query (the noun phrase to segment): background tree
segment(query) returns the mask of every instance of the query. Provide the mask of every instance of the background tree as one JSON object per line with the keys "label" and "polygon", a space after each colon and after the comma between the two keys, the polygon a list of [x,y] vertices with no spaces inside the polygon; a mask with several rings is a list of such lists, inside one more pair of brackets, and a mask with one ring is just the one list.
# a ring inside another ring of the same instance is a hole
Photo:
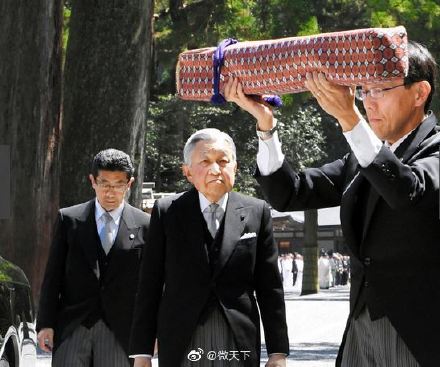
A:
{"label": "background tree", "polygon": [[318,211],[315,209],[304,211],[304,234],[303,255],[304,263],[302,284],[301,291],[301,295],[315,294],[319,292],[318,269],[318,238],[317,234],[318,230]]}
{"label": "background tree", "polygon": [[42,276],[52,232],[52,227],[58,206],[59,148],[61,85],[61,48],[62,0],[43,0],[27,1],[0,1],[0,144],[9,145],[11,150],[11,211],[9,219],[0,219],[0,254],[20,266],[31,280],[34,296],[38,297]]}
{"label": "background tree", "polygon": [[87,178],[93,156],[100,150],[111,147],[125,151],[132,157],[137,168],[137,177],[131,193],[130,201],[139,207],[141,202],[141,186],[144,176],[145,123],[149,90],[149,70],[150,66],[153,2],[148,0],[113,1],[101,0],[94,1],[76,0],[71,3],[71,12],[69,36],[66,59],[64,91],[63,142],[61,154],[61,168],[60,205],[66,206],[90,199],[92,192]]}

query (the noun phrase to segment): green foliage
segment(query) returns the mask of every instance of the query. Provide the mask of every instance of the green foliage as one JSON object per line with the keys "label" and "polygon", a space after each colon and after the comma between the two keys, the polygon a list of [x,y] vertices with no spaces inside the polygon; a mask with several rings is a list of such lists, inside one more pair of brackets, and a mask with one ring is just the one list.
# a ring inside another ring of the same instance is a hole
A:
{"label": "green foliage", "polygon": [[71,14],[71,8],[65,6],[63,9],[63,28],[62,43],[63,53],[65,56],[65,52],[67,48],[67,44],[69,36],[69,26]]}
{"label": "green foliage", "polygon": [[318,21],[316,16],[311,16],[305,23],[301,25],[300,29],[297,35],[299,36],[303,36],[320,33]]}
{"label": "green foliage", "polygon": [[62,65],[64,66],[65,61],[66,57],[67,44],[69,39],[70,21],[71,17],[71,5],[69,1],[65,1],[63,9],[63,15],[62,36]]}
{"label": "green foliage", "polygon": [[323,157],[324,153],[322,149],[325,140],[322,127],[321,117],[317,109],[314,105],[309,105],[304,107],[299,108],[295,114],[287,113],[279,117],[278,121],[280,132],[280,138],[283,144],[283,151],[287,159],[293,166],[296,170],[313,165],[317,161]]}
{"label": "green foliage", "polygon": [[271,35],[270,33],[271,38],[287,37],[291,37],[299,35],[304,35],[316,33],[318,26],[316,20],[313,1],[301,0],[294,1],[288,0],[276,0],[271,2],[272,8],[269,12],[272,14]]}
{"label": "green foliage", "polygon": [[255,1],[248,1],[244,5],[242,1],[236,0],[234,1],[228,1],[225,7],[227,10],[224,15],[224,23],[216,23],[215,28],[217,33],[221,38],[224,34],[223,38],[232,37],[249,40],[252,39],[258,39],[259,33],[254,31],[258,28],[258,18],[254,16],[253,11],[255,5]]}
{"label": "green foliage", "polygon": [[375,27],[392,27],[396,26],[396,20],[389,12],[385,11],[374,11],[376,12],[372,12],[371,21],[372,26]]}

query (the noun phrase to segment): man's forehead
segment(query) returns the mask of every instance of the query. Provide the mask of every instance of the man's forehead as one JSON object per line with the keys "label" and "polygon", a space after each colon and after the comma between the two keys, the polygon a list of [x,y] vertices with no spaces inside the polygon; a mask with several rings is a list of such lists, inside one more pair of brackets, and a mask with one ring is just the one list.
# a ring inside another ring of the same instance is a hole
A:
{"label": "man's forehead", "polygon": [[368,90],[376,88],[385,88],[390,87],[401,84],[404,82],[404,78],[394,78],[396,79],[385,80],[373,83],[367,83],[362,86],[363,91],[364,90]]}
{"label": "man's forehead", "polygon": [[115,181],[123,181],[125,182],[127,178],[127,173],[123,171],[115,171],[103,170],[99,170],[98,173],[97,178],[98,178],[102,181],[110,182]]}
{"label": "man's forehead", "polygon": [[230,146],[224,141],[219,140],[215,141],[201,141],[197,144],[198,150],[200,153],[205,154],[221,154],[230,155],[232,154],[232,150]]}

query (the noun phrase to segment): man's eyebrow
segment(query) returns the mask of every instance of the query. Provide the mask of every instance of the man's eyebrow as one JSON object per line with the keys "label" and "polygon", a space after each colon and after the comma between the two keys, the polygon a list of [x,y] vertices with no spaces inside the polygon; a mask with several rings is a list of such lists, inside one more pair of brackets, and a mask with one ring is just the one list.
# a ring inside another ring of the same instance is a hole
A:
{"label": "man's eyebrow", "polygon": [[105,179],[98,178],[99,180],[100,181],[106,183],[111,183],[109,184],[116,183],[114,184],[120,183],[124,183],[127,181],[120,179],[122,180],[114,181],[109,181]]}

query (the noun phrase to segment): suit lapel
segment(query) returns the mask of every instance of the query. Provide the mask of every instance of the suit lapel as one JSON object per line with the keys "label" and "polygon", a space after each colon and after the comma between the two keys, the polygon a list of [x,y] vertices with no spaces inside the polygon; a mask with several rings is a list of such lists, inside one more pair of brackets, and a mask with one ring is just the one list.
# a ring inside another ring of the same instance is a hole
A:
{"label": "suit lapel", "polygon": [[236,246],[239,241],[244,229],[247,215],[246,210],[243,206],[237,194],[230,192],[226,209],[225,215],[224,232],[218,260],[214,272],[214,279],[225,265],[231,256]]}
{"label": "suit lapel", "polygon": [[437,121],[434,115],[431,113],[426,120],[415,129],[395,151],[395,155],[400,158],[403,163],[407,162],[411,156],[415,153],[420,144],[424,141],[430,132],[435,128]]}
{"label": "suit lapel", "polygon": [[193,188],[185,194],[180,203],[178,219],[176,225],[176,226],[182,226],[181,229],[176,228],[177,233],[181,230],[184,233],[184,237],[188,250],[192,252],[196,261],[201,267],[208,277],[210,273],[209,258],[205,243],[203,221],[202,223],[203,218],[201,212],[199,199],[197,190]]}
{"label": "suit lapel", "polygon": [[97,249],[96,244],[99,243],[99,237],[97,233],[97,229],[95,217],[95,201],[93,198],[88,204],[80,220],[78,235],[79,242],[82,249],[84,253],[88,263],[93,272],[98,276],[99,273]]}
{"label": "suit lapel", "polygon": [[132,207],[127,203],[125,203],[123,212],[122,213],[120,222],[116,238],[113,246],[117,249],[122,249],[127,250],[131,248],[133,244],[133,241],[136,236],[137,232],[139,229],[134,219],[132,211]]}
{"label": "suit lapel", "polygon": [[362,243],[366,235],[375,207],[376,206],[379,199],[379,195],[375,189],[369,184],[368,189],[369,191],[366,206],[365,219],[364,224],[362,230]]}
{"label": "suit lapel", "polygon": [[136,238],[139,227],[136,223],[133,215],[132,208],[128,203],[125,203],[120,222],[116,238],[114,242],[113,247],[111,253],[109,264],[107,269],[105,277],[107,281],[109,280],[117,274],[119,269],[118,262],[121,250],[126,251],[132,248],[135,237]]}
{"label": "suit lapel", "polygon": [[354,220],[360,215],[358,203],[358,199],[362,185],[365,181],[365,177],[360,172],[357,160],[353,157],[353,172],[352,177],[353,177],[346,187],[342,196],[341,203],[341,213],[340,211],[342,229],[348,245],[355,254],[359,254],[359,244],[357,240],[356,229],[353,223]]}
{"label": "suit lapel", "polygon": [[[415,152],[426,137],[434,128],[436,124],[436,119],[432,113],[427,119],[414,130],[411,133],[397,148],[394,153],[403,163],[406,163]],[[365,221],[363,227],[362,240],[364,239],[368,229],[375,208],[380,196],[372,186],[368,197]]]}

